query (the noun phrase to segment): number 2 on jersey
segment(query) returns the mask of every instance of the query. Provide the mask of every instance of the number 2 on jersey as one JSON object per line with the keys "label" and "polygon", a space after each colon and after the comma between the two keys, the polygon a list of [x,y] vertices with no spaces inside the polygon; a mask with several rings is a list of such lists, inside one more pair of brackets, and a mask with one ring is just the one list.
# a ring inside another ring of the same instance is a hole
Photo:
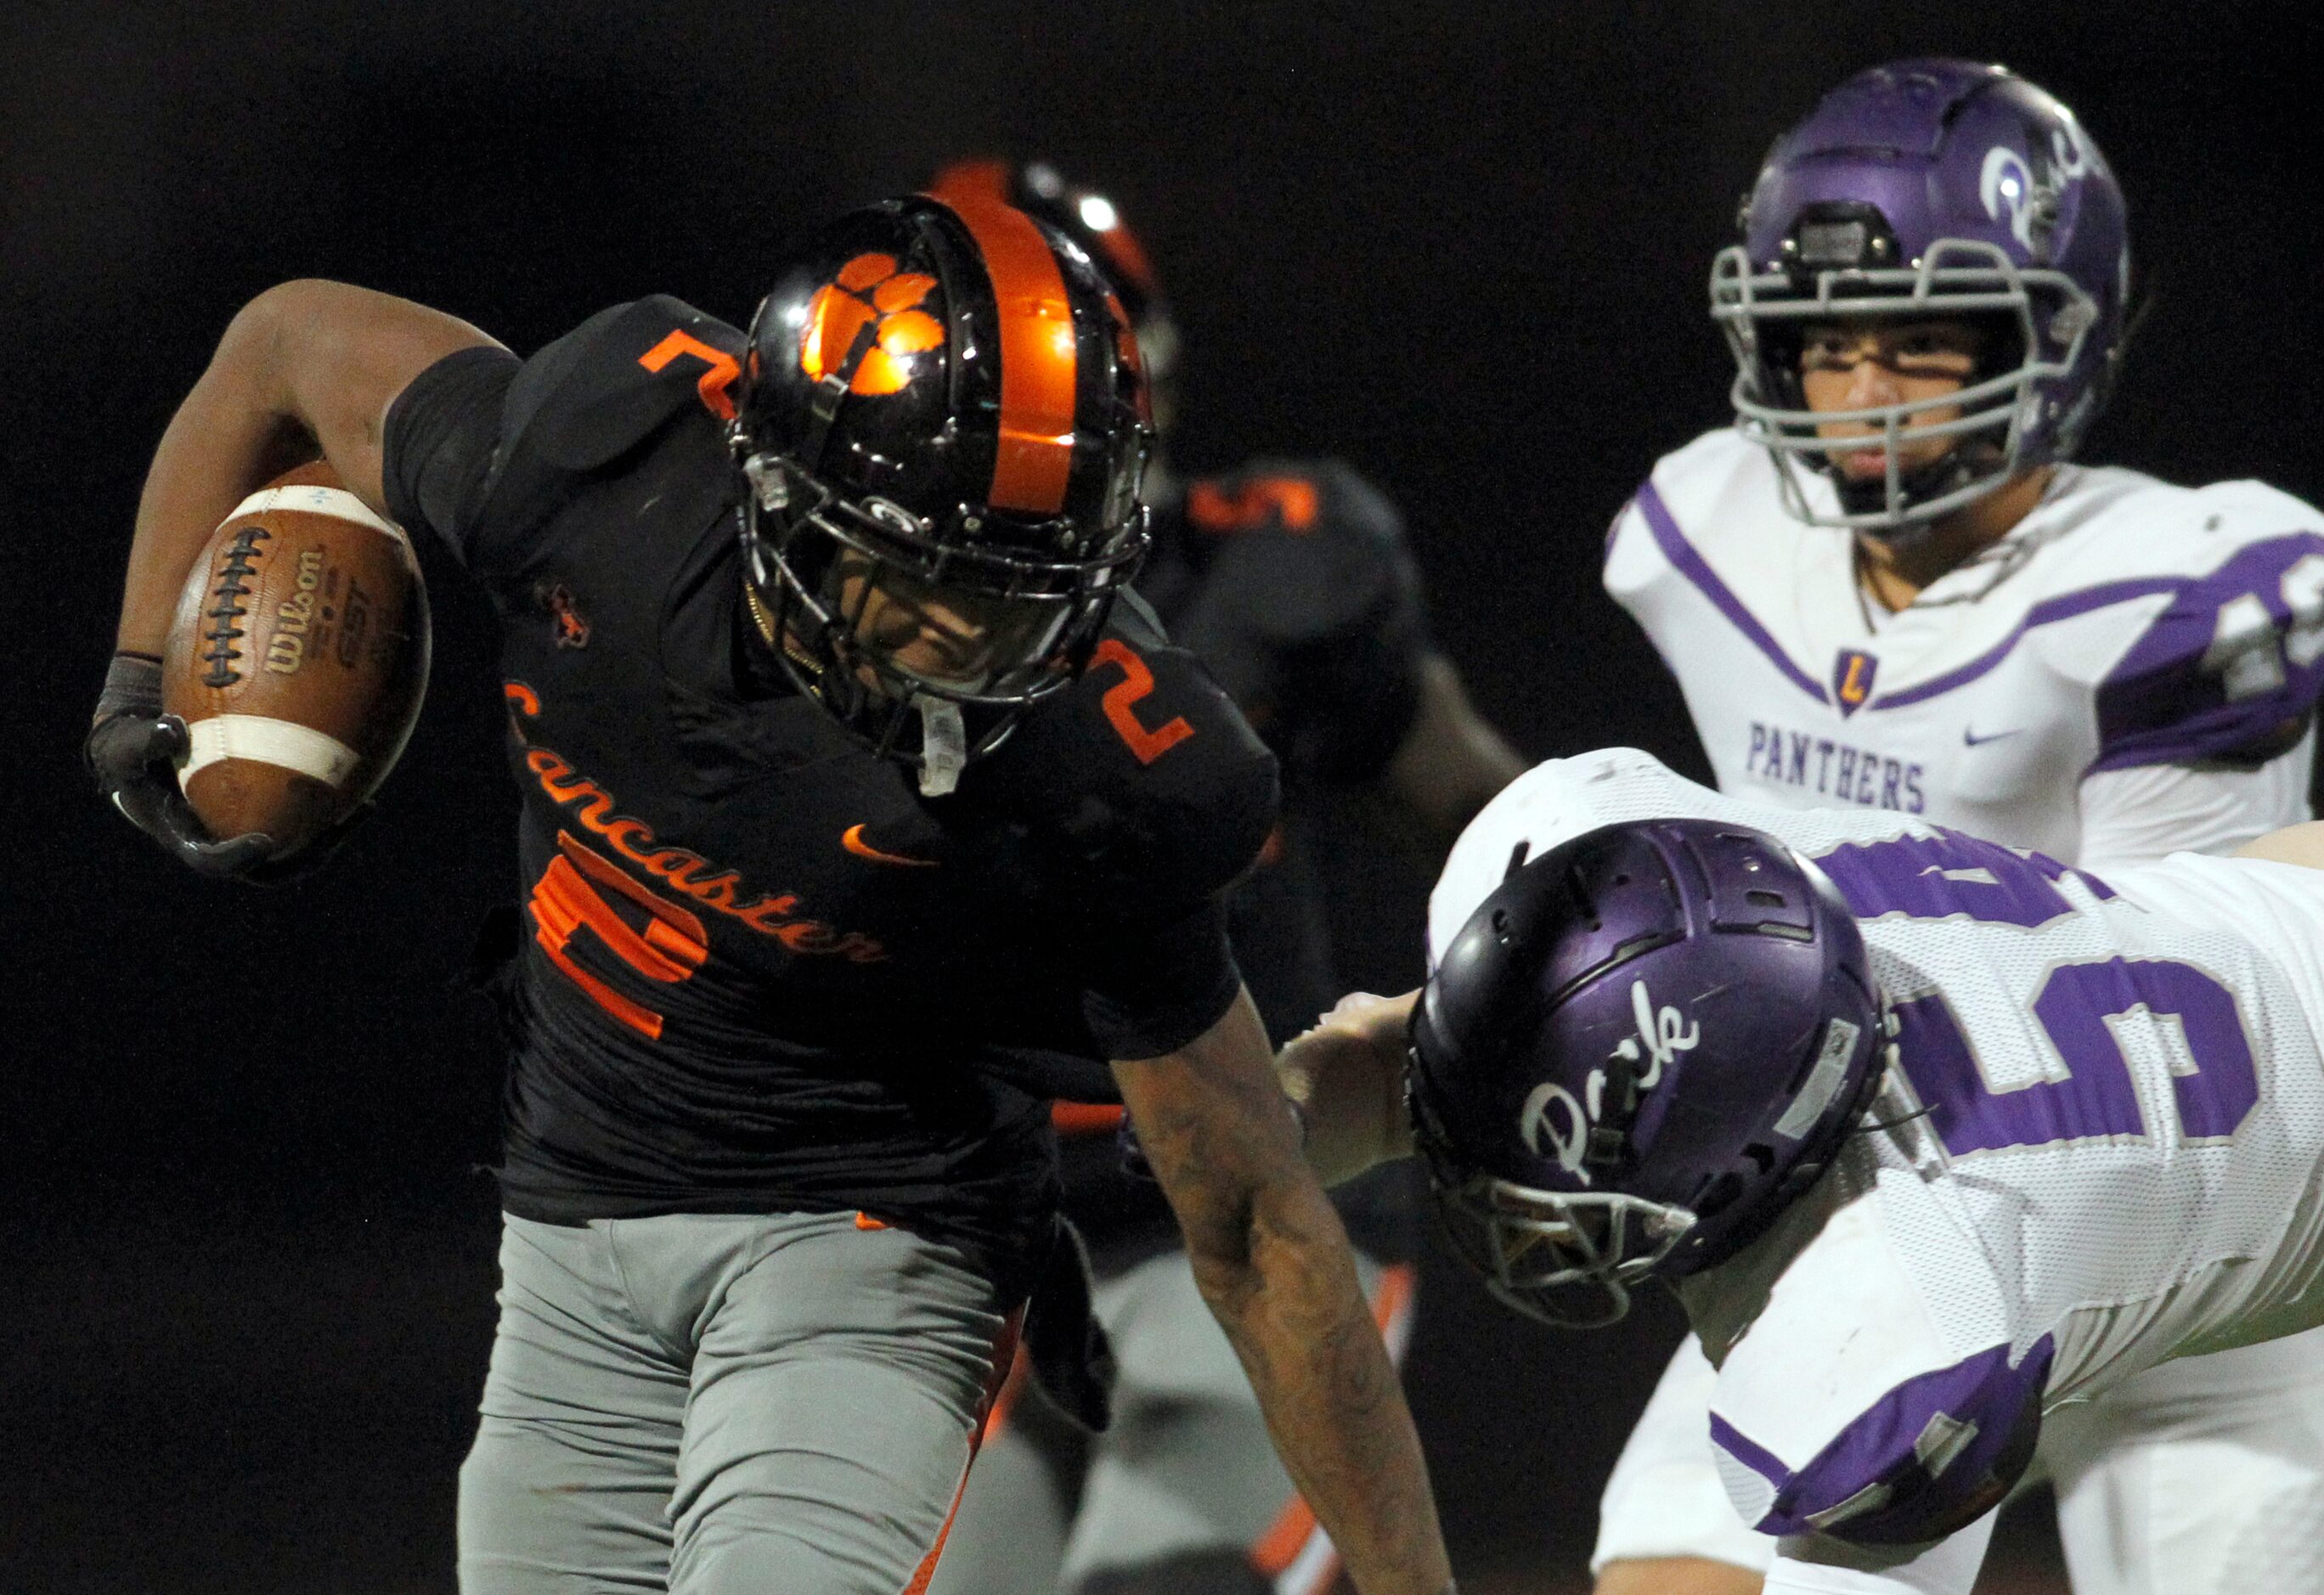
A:
{"label": "number 2 on jersey", "polygon": [[1192,724],[1180,715],[1150,729],[1139,721],[1133,706],[1151,693],[1156,684],[1150,669],[1141,657],[1117,639],[1108,638],[1100,642],[1093,655],[1092,668],[1109,664],[1121,668],[1125,679],[1106,692],[1102,700],[1103,710],[1113,729],[1142,766],[1148,764],[1194,733]]}
{"label": "number 2 on jersey", "polygon": [[[2169,1059],[2173,1102],[2182,1143],[2218,1142],[2231,1137],[2258,1101],[2258,1083],[2252,1051],[2235,998],[2216,978],[2187,962],[2115,957],[2062,963],[2048,972],[2031,1008],[2053,1053],[2047,1076],[2012,1089],[1994,1090],[1963,1027],[1941,992],[1895,1003],[1898,1047],[1941,1142],[1952,1155],[2083,1139],[2144,1137],[2149,1131],[2123,1045],[2130,1036]],[[2055,883],[2070,875],[2104,898],[2113,894],[2092,877],[1993,844],[1948,834],[1841,848],[1820,861],[1859,915],[1938,918],[1960,915],[2030,928],[2077,910]]]}

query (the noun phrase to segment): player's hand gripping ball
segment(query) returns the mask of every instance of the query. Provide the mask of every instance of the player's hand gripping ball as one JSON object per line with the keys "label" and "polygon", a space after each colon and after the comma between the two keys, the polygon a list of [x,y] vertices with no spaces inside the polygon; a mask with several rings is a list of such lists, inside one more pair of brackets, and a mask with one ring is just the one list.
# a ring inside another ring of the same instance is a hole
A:
{"label": "player's hand gripping ball", "polygon": [[175,719],[184,729],[173,760],[185,802],[210,839],[268,838],[261,866],[227,871],[263,879],[294,857],[316,858],[336,845],[398,759],[416,720],[429,666],[429,624],[424,588],[409,539],[345,489],[328,466],[318,462],[286,474],[250,497],[222,522],[187,579],[169,637],[161,670],[162,726]]}

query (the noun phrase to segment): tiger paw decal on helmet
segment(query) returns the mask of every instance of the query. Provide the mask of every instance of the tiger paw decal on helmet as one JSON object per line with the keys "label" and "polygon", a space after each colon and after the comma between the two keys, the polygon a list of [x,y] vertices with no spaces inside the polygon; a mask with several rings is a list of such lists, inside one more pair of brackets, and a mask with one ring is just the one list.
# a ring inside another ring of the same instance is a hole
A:
{"label": "tiger paw decal on helmet", "polygon": [[914,373],[913,355],[938,348],[946,341],[943,323],[918,307],[938,284],[932,274],[900,272],[893,255],[866,252],[847,261],[832,281],[818,289],[809,304],[800,342],[800,365],[810,378],[820,382],[827,373],[844,371],[865,327],[873,327],[873,342],[855,365],[847,389],[856,395],[892,394],[907,387]]}

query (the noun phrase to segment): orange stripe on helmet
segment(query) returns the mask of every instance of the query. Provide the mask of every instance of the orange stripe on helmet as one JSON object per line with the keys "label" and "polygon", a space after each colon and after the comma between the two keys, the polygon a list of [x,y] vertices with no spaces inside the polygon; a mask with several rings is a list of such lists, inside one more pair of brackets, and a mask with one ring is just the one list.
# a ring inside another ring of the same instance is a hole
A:
{"label": "orange stripe on helmet", "polygon": [[998,200],[955,191],[946,200],[975,239],[992,285],[1001,320],[999,443],[989,500],[996,507],[1044,515],[1064,508],[1072,465],[1077,371],[1074,329],[1065,280],[1047,237],[1028,216]]}
{"label": "orange stripe on helmet", "polygon": [[1010,163],[998,158],[970,158],[949,161],[937,171],[927,190],[932,196],[951,205],[961,198],[982,197],[1006,202],[1010,187]]}

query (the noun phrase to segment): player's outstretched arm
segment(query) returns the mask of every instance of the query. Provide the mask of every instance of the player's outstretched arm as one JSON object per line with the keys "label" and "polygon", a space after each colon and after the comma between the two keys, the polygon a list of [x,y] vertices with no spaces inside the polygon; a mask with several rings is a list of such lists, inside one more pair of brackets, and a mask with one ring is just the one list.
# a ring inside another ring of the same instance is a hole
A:
{"label": "player's outstretched arm", "polygon": [[1336,1185],[1383,1162],[1409,1156],[1413,1148],[1404,1096],[1406,1038],[1412,1010],[1420,994],[1417,989],[1393,998],[1358,992],[1346,995],[1311,1029],[1290,1041],[1278,1055],[1276,1066],[1280,1087],[1305,1116],[1305,1159],[1325,1186]]}
{"label": "player's outstretched arm", "polygon": [[1243,1363],[1289,1474],[1333,1539],[1363,1595],[1442,1595],[1452,1588],[1449,1566],[1416,1434],[1391,1363],[1360,1294],[1344,1230],[1301,1156],[1299,1129],[1276,1083],[1261,1024],[1246,992],[1208,1032],[1172,1055],[1113,1065],[1153,1171],[1179,1217],[1197,1283]]}
{"label": "player's outstretched arm", "polygon": [[1445,839],[1454,835],[1488,801],[1527,768],[1526,761],[1476,709],[1457,670],[1444,656],[1431,652],[1421,660],[1419,705],[1414,720],[1384,774],[1387,789]]}
{"label": "player's outstretched arm", "polygon": [[212,530],[249,493],[284,469],[320,452],[357,497],[383,516],[383,450],[387,409],[414,377],[447,354],[494,341],[464,321],[410,301],[340,283],[309,280],[282,283],[254,299],[230,323],[207,370],[179,408],[159,446],[141,498],[116,643],[123,651],[159,658],[182,582]]}
{"label": "player's outstretched arm", "polygon": [[2324,870],[2324,821],[2310,821],[2273,831],[2236,849],[2233,857],[2259,859]]}

